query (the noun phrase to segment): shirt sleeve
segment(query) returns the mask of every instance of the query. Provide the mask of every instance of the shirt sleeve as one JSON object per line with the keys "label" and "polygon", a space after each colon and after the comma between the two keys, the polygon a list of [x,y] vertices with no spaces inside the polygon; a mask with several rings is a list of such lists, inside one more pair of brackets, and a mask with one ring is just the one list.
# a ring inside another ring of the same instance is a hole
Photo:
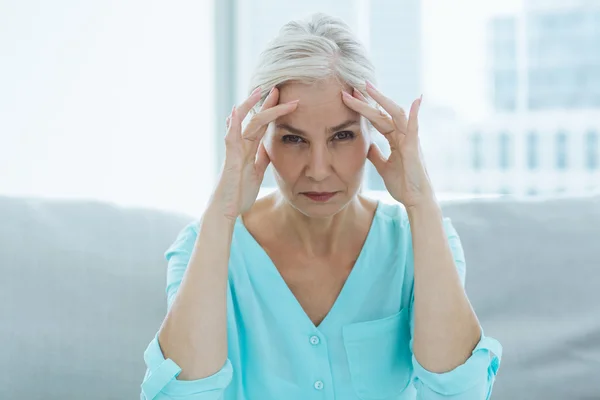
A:
{"label": "shirt sleeve", "polygon": [[[502,347],[498,341],[490,337],[486,337],[482,328],[479,342],[465,363],[448,372],[442,373],[434,373],[422,367],[413,354],[412,359],[414,374],[413,382],[418,394],[417,398],[421,400],[447,400],[451,399],[470,400],[486,400],[490,399],[495,378],[499,368],[502,354]],[[466,266],[463,249],[458,235],[449,218],[444,218],[444,226],[463,288],[465,284]],[[410,348],[412,353],[414,330],[414,316],[413,311],[414,293],[411,298],[410,309],[410,325],[411,333]]]}
{"label": "shirt sleeve", "polygon": [[[229,386],[234,372],[229,358],[219,371],[208,377],[192,381],[176,380],[182,369],[171,359],[165,359],[159,343],[157,333],[144,352],[144,359],[147,369],[141,385],[140,400],[164,400],[168,399],[187,400],[218,400],[223,399],[225,389]],[[192,252],[197,235],[197,231],[193,223],[185,227],[179,234],[174,242],[165,253],[168,264],[167,273],[167,307],[170,309],[181,282]]]}

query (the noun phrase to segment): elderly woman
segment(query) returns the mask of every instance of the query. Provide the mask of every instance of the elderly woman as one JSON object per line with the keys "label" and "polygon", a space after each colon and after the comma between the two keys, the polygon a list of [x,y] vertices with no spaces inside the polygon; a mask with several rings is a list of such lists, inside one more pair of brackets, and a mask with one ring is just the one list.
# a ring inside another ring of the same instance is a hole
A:
{"label": "elderly woman", "polygon": [[[465,261],[459,238],[449,219],[443,217],[425,167],[419,143],[418,118],[421,99],[414,100],[408,114],[372,84],[375,70],[344,21],[317,13],[309,21],[287,23],[261,56],[248,99],[234,107],[227,121],[225,162],[210,201],[201,219],[185,227],[165,254],[168,261],[167,292],[168,311],[163,324],[143,355],[148,368],[141,387],[141,399],[273,399],[284,400],[329,399],[444,399],[480,400],[489,399],[502,354],[499,342],[485,335],[464,291]],[[360,189],[367,158],[375,166],[397,204],[384,204],[361,195]],[[272,162],[278,190],[257,200],[265,169]],[[387,159],[374,143],[373,136],[381,134],[390,142],[391,154]]]}

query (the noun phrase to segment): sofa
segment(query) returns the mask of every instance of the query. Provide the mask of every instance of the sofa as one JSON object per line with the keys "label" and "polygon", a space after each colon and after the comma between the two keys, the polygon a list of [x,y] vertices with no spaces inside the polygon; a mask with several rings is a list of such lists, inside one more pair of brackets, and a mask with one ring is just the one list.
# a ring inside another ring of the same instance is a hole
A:
{"label": "sofa", "polygon": [[[143,352],[160,325],[166,311],[164,252],[185,225],[198,217],[147,209],[127,208],[100,202],[34,198],[0,197],[0,263],[2,282],[0,293],[0,341],[3,345],[0,360],[0,400],[52,400],[56,399],[115,400],[139,398],[139,387],[145,371]],[[600,380],[596,375],[600,369],[600,195],[529,200],[506,197],[491,199],[468,199],[442,202],[444,215],[450,217],[462,240],[467,260],[466,288],[473,306],[487,334],[498,339],[504,347],[503,359],[492,396],[493,400],[551,400],[600,399]]]}

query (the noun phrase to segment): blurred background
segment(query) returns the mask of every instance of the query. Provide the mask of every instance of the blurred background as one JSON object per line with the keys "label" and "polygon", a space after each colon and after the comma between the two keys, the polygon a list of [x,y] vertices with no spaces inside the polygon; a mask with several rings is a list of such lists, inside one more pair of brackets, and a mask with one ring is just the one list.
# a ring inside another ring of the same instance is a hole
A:
{"label": "blurred background", "polygon": [[[600,399],[597,374],[600,357],[600,298],[598,294],[600,213],[600,0],[298,0],[200,0],[158,1],[0,0],[0,342],[6,344],[0,368],[0,399],[37,400],[59,399],[116,400],[138,398],[145,369],[143,352],[165,317],[165,251],[191,219],[202,216],[224,157],[224,122],[232,107],[247,97],[249,80],[261,51],[283,24],[320,11],[344,18],[367,48],[377,70],[377,87],[405,108],[423,93],[419,130],[429,172],[447,215],[459,232],[468,262],[467,287],[470,299],[487,334],[500,340],[505,350],[493,399]],[[390,199],[379,176],[368,161],[364,187],[375,198]],[[273,189],[274,181],[270,172],[263,183],[263,193]]]}
{"label": "blurred background", "polygon": [[[277,0],[153,1],[49,2],[28,0],[0,2],[0,195],[88,199],[200,214],[210,194],[223,158],[224,121],[232,107],[247,96],[249,79],[260,52],[284,23],[320,11],[343,17],[367,47],[377,70],[379,88],[406,108],[422,93],[421,135],[428,168],[440,197],[469,195],[548,196],[598,192],[600,182],[600,0],[555,1],[549,0],[310,0],[284,2]],[[386,188],[369,162],[364,187],[376,193]],[[267,191],[275,182],[268,173],[263,186]]]}

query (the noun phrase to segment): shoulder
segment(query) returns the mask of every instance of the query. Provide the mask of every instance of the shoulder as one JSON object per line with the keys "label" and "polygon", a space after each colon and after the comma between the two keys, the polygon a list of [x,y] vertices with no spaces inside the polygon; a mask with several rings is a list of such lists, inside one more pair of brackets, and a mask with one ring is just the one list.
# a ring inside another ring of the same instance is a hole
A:
{"label": "shoulder", "polygon": [[379,201],[375,212],[374,219],[369,234],[372,238],[369,241],[370,246],[377,248],[377,252],[381,253],[382,255],[395,253],[398,251],[403,251],[410,242],[410,228],[408,224],[408,217],[403,204]]}
{"label": "shoulder", "polygon": [[388,235],[393,233],[402,234],[406,232],[410,232],[410,228],[408,215],[404,206],[399,203],[388,203],[380,202],[377,210],[376,217],[380,225],[380,229],[384,231]]}
{"label": "shoulder", "polygon": [[[407,236],[411,236],[411,231],[410,220],[406,208],[400,203],[387,203],[381,202],[377,212],[379,220],[384,229],[390,233],[395,232]],[[444,229],[448,238],[458,238],[458,234],[450,217],[443,217],[443,223]]]}
{"label": "shoulder", "polygon": [[181,228],[177,233],[173,241],[166,250],[164,254],[165,258],[168,260],[174,255],[178,253],[191,253],[199,231],[199,220],[193,220]]}
{"label": "shoulder", "polygon": [[378,208],[378,214],[382,220],[386,223],[391,224],[408,224],[408,216],[405,207],[400,203],[392,203],[380,202]]}

